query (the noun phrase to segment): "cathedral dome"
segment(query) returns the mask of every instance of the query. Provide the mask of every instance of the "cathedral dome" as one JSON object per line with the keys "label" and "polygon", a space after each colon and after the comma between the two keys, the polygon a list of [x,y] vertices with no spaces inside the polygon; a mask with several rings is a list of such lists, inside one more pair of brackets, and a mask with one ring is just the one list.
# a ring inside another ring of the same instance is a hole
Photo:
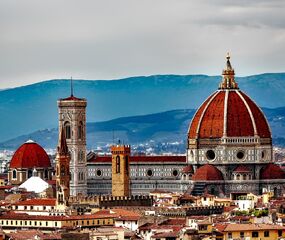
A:
{"label": "cathedral dome", "polygon": [[261,169],[260,174],[260,179],[264,180],[271,179],[285,179],[285,173],[280,167],[273,163],[270,163]]}
{"label": "cathedral dome", "polygon": [[41,146],[34,142],[30,140],[29,140],[18,148],[14,154],[11,160],[10,164],[10,168],[25,168],[29,169],[36,168],[47,168],[51,167],[51,163],[49,157],[45,151]]}
{"label": "cathedral dome", "polygon": [[234,71],[229,61],[230,57],[228,55],[226,68],[223,72],[223,79],[218,90],[211,95],[200,107],[195,114],[189,127],[188,136],[189,139],[205,138],[206,139],[210,138],[233,137],[251,137],[258,136],[261,138],[271,138],[271,133],[270,128],[264,115],[260,108],[244,93],[240,91],[234,77]]}
{"label": "cathedral dome", "polygon": [[192,180],[197,181],[211,181],[220,180],[224,180],[223,177],[222,173],[215,167],[213,165],[207,164],[198,168],[195,173],[192,177]]}

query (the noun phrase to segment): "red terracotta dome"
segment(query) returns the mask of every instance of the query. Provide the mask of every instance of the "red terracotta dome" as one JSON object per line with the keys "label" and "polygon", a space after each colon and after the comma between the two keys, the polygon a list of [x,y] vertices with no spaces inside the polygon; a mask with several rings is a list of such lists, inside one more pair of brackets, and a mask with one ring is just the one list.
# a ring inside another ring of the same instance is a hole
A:
{"label": "red terracotta dome", "polygon": [[213,165],[207,164],[198,168],[192,177],[192,180],[197,181],[211,181],[220,180],[224,180],[223,177],[222,173],[215,167]]}
{"label": "red terracotta dome", "polygon": [[189,166],[184,167],[181,172],[184,173],[193,173],[193,169],[192,165],[187,165]]}
{"label": "red terracotta dome", "polygon": [[47,154],[43,148],[39,145],[33,141],[29,140],[18,148],[14,154],[11,160],[10,164],[10,168],[25,168],[29,169],[36,168],[47,168],[51,167],[51,163],[49,158]]}
{"label": "red terracotta dome", "polygon": [[188,135],[189,139],[204,138],[239,137],[249,137],[258,136],[262,138],[271,138],[271,133],[270,128],[264,115],[260,108],[244,93],[240,91],[234,77],[234,71],[229,61],[229,57],[227,57],[227,66],[223,73],[223,79],[218,90],[211,95],[200,107],[195,114],[190,125]]}
{"label": "red terracotta dome", "polygon": [[264,180],[271,179],[285,179],[285,172],[277,165],[273,163],[270,163],[261,169],[260,174],[260,179]]}

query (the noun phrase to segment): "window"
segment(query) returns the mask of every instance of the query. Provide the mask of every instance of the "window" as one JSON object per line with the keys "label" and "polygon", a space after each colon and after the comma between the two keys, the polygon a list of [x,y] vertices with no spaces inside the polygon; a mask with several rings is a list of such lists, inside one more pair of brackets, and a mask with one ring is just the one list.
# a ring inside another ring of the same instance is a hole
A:
{"label": "window", "polygon": [[269,237],[269,231],[264,231],[264,237]]}
{"label": "window", "polygon": [[232,233],[228,233],[228,238],[231,239],[232,237]]}
{"label": "window", "polygon": [[128,175],[129,169],[129,157],[127,156],[125,156],[125,170],[127,175]]}
{"label": "window", "polygon": [[17,171],[14,169],[12,172],[12,178],[15,179],[17,178]]}
{"label": "window", "polygon": [[282,235],[282,230],[278,230],[278,237],[281,237]]}
{"label": "window", "polygon": [[45,169],[44,174],[44,178],[47,179],[48,179],[48,171],[49,170]]}
{"label": "window", "polygon": [[62,164],[61,169],[61,176],[64,176],[65,174],[65,168]]}
{"label": "window", "polygon": [[245,235],[244,232],[240,232],[240,238],[244,238]]}
{"label": "window", "polygon": [[80,121],[78,127],[78,139],[82,139],[83,137],[83,125],[82,121]]}
{"label": "window", "polygon": [[28,178],[32,177],[33,173],[32,175],[32,170],[30,170],[32,169],[28,170]]}
{"label": "window", "polygon": [[252,232],[252,237],[259,237],[259,233],[255,231]]}
{"label": "window", "polygon": [[118,156],[120,155],[116,156],[116,173],[120,173],[120,156]]}
{"label": "window", "polygon": [[69,123],[68,121],[64,123],[65,135],[66,139],[71,139],[71,128],[70,121]]}

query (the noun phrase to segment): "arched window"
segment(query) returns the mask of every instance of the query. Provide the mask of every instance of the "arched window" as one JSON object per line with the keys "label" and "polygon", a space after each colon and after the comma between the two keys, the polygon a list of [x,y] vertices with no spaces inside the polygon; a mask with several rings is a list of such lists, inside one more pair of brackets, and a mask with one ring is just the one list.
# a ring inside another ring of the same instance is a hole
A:
{"label": "arched window", "polygon": [[66,139],[71,139],[71,127],[70,122],[66,121],[64,124],[65,134]]}
{"label": "arched window", "polygon": [[237,180],[240,180],[240,176],[241,175],[237,174]]}
{"label": "arched window", "polygon": [[120,155],[116,156],[116,173],[120,173],[120,156],[118,156]]}
{"label": "arched window", "polygon": [[48,179],[48,169],[45,169],[44,174],[44,178],[47,179]]}
{"label": "arched window", "polygon": [[29,171],[28,169],[28,178],[32,177],[33,173],[34,172],[30,169]]}
{"label": "arched window", "polygon": [[17,172],[15,168],[12,172],[12,178],[15,179],[17,178]]}
{"label": "arched window", "polygon": [[246,180],[246,174],[243,174],[243,180]]}
{"label": "arched window", "polygon": [[65,174],[65,168],[62,164],[61,169],[61,176],[64,176]]}
{"label": "arched window", "polygon": [[82,121],[80,121],[78,127],[78,139],[83,139],[83,125]]}

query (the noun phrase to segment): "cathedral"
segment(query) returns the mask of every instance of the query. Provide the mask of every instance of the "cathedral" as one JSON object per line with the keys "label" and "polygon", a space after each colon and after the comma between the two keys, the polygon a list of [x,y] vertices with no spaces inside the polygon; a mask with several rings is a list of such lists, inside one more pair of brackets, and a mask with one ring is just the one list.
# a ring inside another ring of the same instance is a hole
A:
{"label": "cathedral", "polygon": [[[231,65],[229,54],[226,59],[226,66],[222,73],[222,78],[217,90],[206,99],[198,109],[189,125],[187,137],[188,142],[185,156],[131,156],[131,147],[119,144],[110,148],[111,155],[99,156],[92,152],[86,154],[86,111],[87,101],[82,98],[76,98],[73,94],[69,97],[58,100],[59,118],[59,146],[56,161],[57,173],[63,172],[61,177],[57,176],[57,183],[59,192],[58,201],[64,202],[68,197],[65,189],[70,188],[70,195],[75,196],[79,194],[86,195],[94,195],[111,194],[115,196],[144,195],[156,190],[160,190],[197,195],[208,193],[220,196],[237,196],[250,192],[256,194],[271,191],[276,197],[285,193],[285,172],[273,162],[272,139],[270,127],[265,116],[259,107],[243,92],[239,88],[235,78],[235,72]],[[33,167],[37,167],[44,177],[50,178],[50,165],[43,153],[33,166],[24,166],[18,148],[10,164],[9,177],[11,183],[18,184],[21,178],[17,175],[26,176]]]}

